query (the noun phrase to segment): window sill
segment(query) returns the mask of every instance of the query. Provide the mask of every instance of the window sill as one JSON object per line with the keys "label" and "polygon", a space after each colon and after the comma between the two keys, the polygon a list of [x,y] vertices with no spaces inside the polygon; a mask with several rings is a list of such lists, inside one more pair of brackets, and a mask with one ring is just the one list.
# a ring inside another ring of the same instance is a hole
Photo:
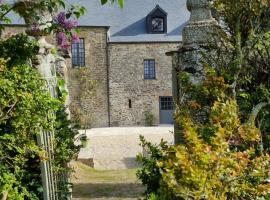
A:
{"label": "window sill", "polygon": [[144,80],[149,80],[149,81],[153,80],[157,80],[157,78],[144,78]]}
{"label": "window sill", "polygon": [[72,66],[73,69],[77,69],[84,68],[87,66]]}

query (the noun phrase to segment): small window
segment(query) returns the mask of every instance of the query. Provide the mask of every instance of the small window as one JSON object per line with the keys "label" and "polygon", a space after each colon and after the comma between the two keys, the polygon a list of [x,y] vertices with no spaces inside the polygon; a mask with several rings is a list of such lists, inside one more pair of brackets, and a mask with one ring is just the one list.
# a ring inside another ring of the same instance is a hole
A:
{"label": "small window", "polygon": [[72,44],[72,66],[75,67],[84,67],[85,65],[85,43],[83,38],[80,38],[79,42],[75,43]]}
{"label": "small window", "polygon": [[132,103],[130,98],[129,101],[129,108],[132,108]]}
{"label": "small window", "polygon": [[155,71],[155,60],[151,59],[147,60],[144,60],[144,79],[154,79],[156,78]]}

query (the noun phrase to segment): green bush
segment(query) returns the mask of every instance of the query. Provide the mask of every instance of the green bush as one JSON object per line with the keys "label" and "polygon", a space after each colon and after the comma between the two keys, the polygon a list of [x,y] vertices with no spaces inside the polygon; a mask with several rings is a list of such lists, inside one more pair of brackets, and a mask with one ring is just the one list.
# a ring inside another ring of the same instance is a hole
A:
{"label": "green bush", "polygon": [[[74,137],[77,133],[77,127],[73,123],[69,121],[64,106],[64,95],[60,95],[58,99],[52,98],[46,89],[46,83],[37,70],[27,64],[30,60],[34,60],[39,48],[36,43],[31,41],[26,35],[17,35],[5,40],[0,40],[0,138],[0,198],[6,195],[11,200],[29,199],[33,200],[42,198],[43,187],[42,189],[40,162],[49,158],[43,157],[44,153],[42,149],[37,145],[37,136],[41,130],[46,131],[54,131],[55,135],[54,141],[54,152],[53,169],[56,174],[63,175],[68,175],[72,169],[68,167],[67,163],[77,155],[79,148],[74,145]],[[58,190],[61,199],[65,200],[70,192],[70,184],[67,180],[59,184]],[[49,116],[48,113],[55,113]]]}
{"label": "green bush", "polygon": [[153,114],[148,111],[146,111],[145,113],[144,111],[145,121],[146,125],[149,126],[153,126],[154,125],[154,121],[155,119]]}
{"label": "green bush", "polygon": [[151,144],[150,142],[147,142],[143,136],[140,136],[141,146],[142,146],[144,151],[143,154],[139,154],[137,157],[138,163],[142,164],[142,168],[137,171],[137,176],[142,182],[146,187],[146,193],[145,191],[146,196],[150,198],[154,198],[153,195],[159,190],[160,186],[160,181],[162,176],[160,167],[158,166],[158,162],[159,162],[165,159],[165,155],[163,151],[167,148],[167,144],[163,141],[158,145]]}
{"label": "green bush", "polygon": [[188,114],[186,109],[182,109],[178,123],[182,125],[184,133],[185,144],[181,145],[168,146],[161,143],[160,147],[147,142],[142,138],[142,145],[148,149],[148,155],[139,157],[143,165],[142,169],[138,170],[138,177],[147,188],[146,195],[146,199],[163,200],[203,200],[239,200],[270,199],[270,184],[269,180],[270,174],[270,157],[266,151],[258,151],[261,143],[261,131],[251,124],[241,123],[238,116],[238,106],[234,100],[228,99],[224,101],[216,101],[211,109],[210,117],[211,125],[214,129],[214,134],[211,136],[210,143],[202,138],[200,132],[204,125],[194,123],[192,117]]}

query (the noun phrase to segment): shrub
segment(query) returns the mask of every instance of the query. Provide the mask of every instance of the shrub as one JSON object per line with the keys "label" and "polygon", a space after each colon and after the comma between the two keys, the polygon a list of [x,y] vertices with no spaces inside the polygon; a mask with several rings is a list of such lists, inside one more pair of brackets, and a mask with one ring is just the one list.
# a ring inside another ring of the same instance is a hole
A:
{"label": "shrub", "polygon": [[146,111],[145,113],[144,111],[145,121],[146,125],[149,126],[153,126],[154,122],[155,119],[153,114],[148,111]]}
{"label": "shrub", "polygon": [[241,124],[238,115],[238,108],[235,101],[229,99],[225,101],[216,101],[212,107],[210,116],[211,124],[214,128],[214,133],[209,142],[204,140],[200,135],[201,125],[194,124],[192,119],[182,109],[182,116],[180,123],[182,124],[184,132],[185,144],[183,145],[168,146],[163,143],[158,147],[147,142],[142,138],[142,146],[149,148],[149,157],[139,157],[144,167],[138,171],[138,178],[147,186],[146,195],[147,199],[164,200],[200,199],[223,200],[231,200],[242,199],[249,200],[270,198],[270,184],[269,180],[270,172],[270,157],[265,151],[257,151],[262,141],[259,129],[250,124]]}
{"label": "shrub", "polygon": [[137,176],[142,182],[146,187],[146,195],[148,196],[152,193],[156,193],[160,186],[159,181],[160,183],[161,177],[161,173],[160,169],[157,164],[157,162],[162,160],[164,156],[162,150],[166,147],[166,143],[163,142],[162,141],[160,145],[156,145],[152,144],[149,142],[147,142],[143,136],[140,136],[141,146],[142,146],[144,151],[143,154],[139,154],[136,159],[142,164],[143,168],[138,170],[137,172]]}
{"label": "shrub", "polygon": [[36,138],[41,129],[48,131],[51,131],[51,124],[56,119],[47,117],[48,112],[52,112],[58,108],[60,102],[52,98],[44,89],[44,81],[36,70],[24,64],[22,65],[16,65],[9,69],[6,61],[0,58],[0,178],[0,194],[4,193],[8,193],[8,199],[23,199],[28,197],[30,199],[37,199],[41,198],[42,192],[42,188],[40,174],[40,161],[47,158],[42,158],[43,153],[36,143]]}

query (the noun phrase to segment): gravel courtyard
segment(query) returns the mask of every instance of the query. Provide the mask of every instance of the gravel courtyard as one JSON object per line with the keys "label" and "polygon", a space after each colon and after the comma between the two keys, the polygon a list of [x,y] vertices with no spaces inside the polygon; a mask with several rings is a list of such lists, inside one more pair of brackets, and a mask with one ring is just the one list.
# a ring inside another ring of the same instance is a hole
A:
{"label": "gravel courtyard", "polygon": [[[151,141],[153,143],[159,143],[162,138],[170,143],[174,142],[173,141],[173,126],[161,126],[157,127],[125,127],[99,128],[87,130],[86,129],[86,134],[88,139],[88,143],[86,148],[82,148],[78,158],[85,161],[92,160],[94,168],[100,170],[125,169],[134,168],[138,167],[136,160],[136,155],[144,150],[142,148],[139,144],[139,136],[142,135],[146,138],[147,141]],[[85,131],[81,131],[83,134]]]}

